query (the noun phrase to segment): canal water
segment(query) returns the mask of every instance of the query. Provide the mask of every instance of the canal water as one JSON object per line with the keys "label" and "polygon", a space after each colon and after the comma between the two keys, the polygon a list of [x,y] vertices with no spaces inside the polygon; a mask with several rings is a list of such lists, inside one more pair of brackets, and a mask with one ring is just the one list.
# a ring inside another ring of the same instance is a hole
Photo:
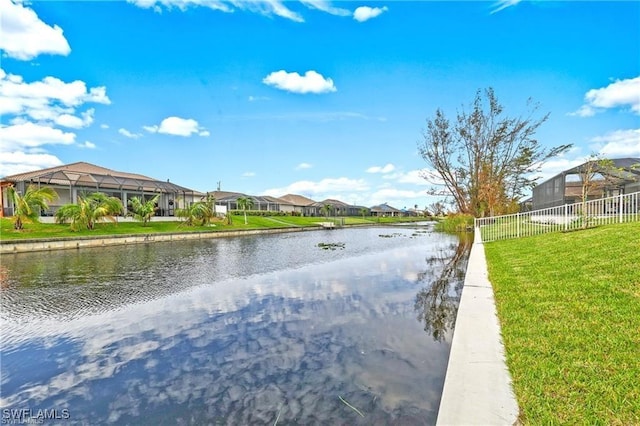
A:
{"label": "canal water", "polygon": [[346,229],[11,255],[3,256],[0,268],[1,299],[0,398],[3,416],[10,410],[29,410],[32,416],[46,409],[79,424],[350,424],[433,424],[437,416],[470,241],[433,231],[429,225]]}

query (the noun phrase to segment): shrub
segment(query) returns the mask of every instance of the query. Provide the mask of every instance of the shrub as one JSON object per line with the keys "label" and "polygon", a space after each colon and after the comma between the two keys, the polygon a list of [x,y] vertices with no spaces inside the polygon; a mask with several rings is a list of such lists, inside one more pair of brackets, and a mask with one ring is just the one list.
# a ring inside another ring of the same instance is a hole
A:
{"label": "shrub", "polygon": [[461,214],[450,214],[441,221],[436,225],[436,229],[440,231],[449,232],[463,232],[473,230],[474,222],[474,216],[467,214]]}
{"label": "shrub", "polygon": [[[279,211],[256,210],[255,210],[246,210],[246,216],[259,216],[263,217],[274,216],[286,216],[286,213]],[[230,210],[230,215],[245,215],[245,210]]]}

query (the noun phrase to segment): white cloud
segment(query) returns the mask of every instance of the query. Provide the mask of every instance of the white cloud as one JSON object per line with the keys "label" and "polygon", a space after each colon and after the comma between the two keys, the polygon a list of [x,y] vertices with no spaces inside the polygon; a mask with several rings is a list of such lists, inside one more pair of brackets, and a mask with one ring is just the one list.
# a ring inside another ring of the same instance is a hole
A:
{"label": "white cloud", "polygon": [[187,10],[190,7],[200,6],[207,7],[211,9],[226,12],[230,12],[233,10],[222,1],[210,0],[202,1],[204,0],[127,0],[127,2],[142,8],[151,8],[160,13],[163,5],[167,9],[171,9],[175,7],[183,11]]}
{"label": "white cloud", "polygon": [[249,102],[264,101],[270,100],[270,98],[262,96],[249,96],[248,99]]}
{"label": "white cloud", "polygon": [[589,117],[594,116],[596,112],[596,110],[590,106],[588,105],[584,105],[574,112],[568,113],[568,115],[572,116]]}
{"label": "white cloud", "polygon": [[56,166],[62,164],[58,158],[45,152],[43,146],[55,144],[66,145],[74,144],[76,135],[72,133],[64,132],[58,129],[28,122],[0,127],[0,174],[5,176],[37,169]]}
{"label": "white cloud", "polygon": [[594,116],[593,115],[603,109],[620,108],[628,107],[636,114],[640,115],[640,76],[623,80],[616,80],[607,86],[602,88],[589,90],[585,95],[585,104],[576,111],[569,114],[584,117]]}
{"label": "white cloud", "polygon": [[142,137],[142,134],[138,133],[133,133],[124,128],[120,128],[117,132],[128,138],[135,139]]}
{"label": "white cloud", "polygon": [[384,166],[374,166],[370,167],[365,171],[368,173],[382,173],[384,174],[389,173],[395,170],[395,166],[393,164],[389,163]]}
{"label": "white cloud", "polygon": [[351,12],[346,9],[334,7],[329,1],[323,0],[300,0],[305,6],[325,12],[333,15],[340,16],[350,16]]}
{"label": "white cloud", "polygon": [[[12,174],[62,164],[56,157],[46,153],[46,145],[74,145],[76,134],[55,127],[78,129],[90,126],[94,120],[95,109],[91,108],[81,112],[77,111],[83,104],[89,102],[107,104],[111,103],[104,87],[92,88],[88,89],[85,83],[81,81],[66,83],[54,77],[46,77],[40,81],[28,83],[19,75],[7,74],[0,68],[0,112],[11,125],[0,127],[0,165],[3,170],[11,170],[7,174]],[[80,148],[91,148],[96,147],[90,141],[75,145]]]}
{"label": "white cloud", "polygon": [[79,117],[68,114],[62,114],[55,118],[54,122],[58,125],[63,127],[72,128],[83,128],[84,124],[83,120]]}
{"label": "white cloud", "polygon": [[82,144],[77,145],[81,148],[91,149],[95,149],[96,147],[97,146],[93,143],[89,141],[86,141]]}
{"label": "white cloud", "polygon": [[150,8],[157,12],[161,12],[163,7],[167,9],[177,8],[184,11],[191,7],[206,7],[210,9],[229,13],[237,9],[261,14],[267,16],[277,16],[297,22],[305,22],[302,16],[286,7],[281,0],[231,0],[227,1],[213,0],[126,0],[129,2],[141,8]]}
{"label": "white cloud", "polygon": [[23,80],[22,76],[11,74],[7,74],[0,68],[0,114],[28,117],[33,120],[75,128],[85,127],[93,123],[94,110],[90,109],[77,116],[77,108],[86,103],[110,104],[110,100],[106,94],[106,87],[96,87],[88,89],[83,81],[77,80],[70,83],[66,83],[57,78],[49,76],[39,81],[28,83]]}
{"label": "white cloud", "polygon": [[102,129],[109,129],[109,125],[105,124],[101,124],[100,127]]}
{"label": "white cloud", "polygon": [[201,136],[209,136],[209,132],[205,129],[199,126],[198,122],[193,119],[187,119],[173,116],[163,119],[159,126],[155,125],[151,126],[143,126],[144,129],[151,133],[159,133],[187,137],[197,134]]}
{"label": "white cloud", "polygon": [[313,167],[311,164],[304,162],[299,164],[295,167],[295,170],[300,170],[309,169]]}
{"label": "white cloud", "polygon": [[2,30],[2,37],[0,37],[0,48],[10,57],[21,60],[30,60],[41,54],[49,54],[68,55],[71,50],[61,28],[56,25],[52,27],[41,21],[33,10],[24,6],[21,2],[13,2],[9,0],[0,0],[0,26]]}
{"label": "white cloud", "polygon": [[[385,202],[394,207],[401,209],[405,207],[408,208],[414,208],[415,200],[419,199],[424,200],[427,196],[426,191],[422,190],[422,191],[411,190],[392,188],[384,188],[373,193],[370,198],[371,206],[381,204]],[[419,205],[420,208],[424,207]]]}
{"label": "white cloud", "polygon": [[7,152],[0,152],[1,159],[0,162],[0,176],[8,176],[40,169],[58,166],[64,163],[54,155],[43,153],[27,153],[19,151],[9,151]]}
{"label": "white cloud", "polygon": [[288,19],[297,22],[305,22],[301,15],[286,8],[280,0],[266,0],[249,1],[245,0],[244,2],[239,2],[235,3],[238,4],[250,11],[257,11],[262,14],[268,16],[274,15]]}
{"label": "white cloud", "polygon": [[608,158],[627,157],[640,157],[640,129],[629,129],[625,130],[617,130],[602,136],[595,137],[591,141],[597,143],[594,147],[597,152]]}
{"label": "white cloud", "polygon": [[383,176],[384,179],[392,180],[396,182],[401,183],[416,185],[424,186],[433,185],[424,178],[425,172],[424,170],[414,170],[407,172],[400,172],[388,174]]}
{"label": "white cloud", "polygon": [[254,172],[245,172],[242,174],[242,178],[243,177],[247,178],[256,176],[256,173]]}
{"label": "white cloud", "polygon": [[492,10],[491,14],[497,13],[498,12],[506,8],[517,5],[522,1],[520,0],[498,0],[498,1],[494,3],[494,10]]}
{"label": "white cloud", "polygon": [[353,14],[353,18],[359,22],[364,22],[370,19],[374,18],[385,12],[389,9],[385,6],[381,8],[376,7],[372,8],[367,6],[361,6],[356,9]]}
{"label": "white cloud", "polygon": [[[88,88],[84,82],[79,80],[67,83],[55,77],[48,76],[39,81],[25,82],[23,76],[7,73],[0,68],[0,113],[9,125],[0,126],[0,166],[4,174],[13,174],[35,169],[55,166],[63,163],[58,158],[46,152],[46,147],[50,145],[74,145],[80,148],[96,148],[94,143],[87,141],[82,144],[75,144],[76,134],[55,127],[77,129],[87,127],[94,123],[95,109],[78,110],[86,103],[111,104],[104,87]],[[39,19],[36,13],[21,1],[0,0],[0,25],[2,32],[0,39],[0,50],[4,51],[4,56],[22,60],[30,60],[42,54],[68,55],[71,50],[61,28],[56,25],[51,26]]]}
{"label": "white cloud", "polygon": [[545,162],[541,167],[539,172],[533,176],[540,178],[536,182],[541,183],[552,177],[553,177],[564,171],[582,164],[588,160],[588,155],[585,155],[580,147],[572,147],[570,150]]}
{"label": "white cloud", "polygon": [[328,78],[325,79],[322,75],[313,70],[307,71],[303,77],[296,72],[289,73],[283,70],[273,72],[263,79],[263,83],[290,92],[303,94],[310,93],[320,94],[321,93],[334,92],[337,90],[332,79]]}
{"label": "white cloud", "polygon": [[369,190],[369,185],[362,179],[352,179],[344,177],[338,178],[326,178],[316,182],[307,180],[295,182],[283,188],[275,188],[265,191],[265,195],[278,196],[289,193],[305,195],[309,197],[328,198],[326,194],[333,193],[357,192]]}
{"label": "white cloud", "polygon": [[96,111],[92,108],[82,113],[80,117],[66,113],[59,116],[54,119],[54,123],[61,126],[69,128],[73,128],[77,129],[89,126],[93,123],[93,116]]}
{"label": "white cloud", "polygon": [[20,148],[35,148],[45,145],[56,144],[69,145],[74,143],[76,135],[73,133],[63,132],[62,130],[29,122],[25,122],[20,124],[2,127],[0,127],[0,152],[8,152]]}

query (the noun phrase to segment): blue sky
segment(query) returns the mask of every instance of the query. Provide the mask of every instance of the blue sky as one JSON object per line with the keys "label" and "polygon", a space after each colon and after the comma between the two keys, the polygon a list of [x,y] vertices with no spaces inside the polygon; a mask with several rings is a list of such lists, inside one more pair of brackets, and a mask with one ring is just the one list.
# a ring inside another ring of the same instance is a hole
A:
{"label": "blue sky", "polygon": [[575,149],[545,165],[542,175],[546,177],[581,162],[593,152],[612,157],[640,156],[640,2],[529,2],[513,0],[498,2],[366,1],[362,2],[282,1],[133,0],[129,2],[49,1],[25,3],[0,0],[1,28],[0,114],[0,176],[83,160],[115,170],[139,173],[202,191],[220,189],[258,195],[301,194],[317,200],[334,198],[368,207],[385,201],[397,207],[422,207],[436,200],[426,194],[431,185],[419,176],[426,164],[416,151],[427,119],[440,107],[453,119],[458,108],[471,102],[477,89],[492,87],[510,115],[524,114],[529,96],[540,103],[540,111],[552,114],[536,135],[544,146],[574,143]]}

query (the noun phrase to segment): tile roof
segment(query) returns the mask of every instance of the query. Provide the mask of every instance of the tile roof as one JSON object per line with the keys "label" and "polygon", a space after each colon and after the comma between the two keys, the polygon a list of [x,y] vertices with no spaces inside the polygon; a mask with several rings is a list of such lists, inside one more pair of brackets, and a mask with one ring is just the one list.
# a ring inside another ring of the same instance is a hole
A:
{"label": "tile roof", "polygon": [[286,194],[286,195],[279,197],[278,198],[296,206],[307,206],[311,205],[315,203],[315,201],[306,197],[300,195],[294,194]]}
{"label": "tile roof", "polygon": [[117,177],[121,177],[134,178],[144,180],[155,180],[149,177],[137,174],[121,172],[116,171],[89,163],[85,162],[77,162],[69,164],[43,169],[13,175],[4,177],[2,180],[18,182],[19,181],[26,181],[32,179],[36,179],[41,176],[54,173],[60,171],[66,171],[81,174],[92,174],[109,175]]}
{"label": "tile roof", "polygon": [[237,198],[242,197],[246,197],[247,195],[242,193],[227,191],[212,191],[208,193],[208,194],[212,196],[218,201],[228,201],[226,200],[235,201]]}
{"label": "tile roof", "polygon": [[325,199],[325,200],[318,202],[314,203],[313,205],[318,207],[322,207],[327,204],[329,204],[333,206],[334,207],[349,207],[350,205],[341,201],[333,199]]}
{"label": "tile roof", "polygon": [[261,198],[270,202],[280,204],[285,204],[292,205],[294,204],[290,202],[281,198],[270,196],[262,196]]}
{"label": "tile roof", "polygon": [[186,192],[195,193],[196,191],[174,184],[168,181],[161,181],[139,174],[117,171],[85,162],[77,162],[68,164],[34,171],[22,173],[4,177],[0,181],[13,183],[27,181],[40,182],[45,184],[98,186],[102,188],[143,188],[147,191],[163,190],[167,192]]}
{"label": "tile roof", "polygon": [[371,211],[376,212],[401,212],[401,210],[399,210],[385,203],[386,204],[382,204],[371,207]]}

